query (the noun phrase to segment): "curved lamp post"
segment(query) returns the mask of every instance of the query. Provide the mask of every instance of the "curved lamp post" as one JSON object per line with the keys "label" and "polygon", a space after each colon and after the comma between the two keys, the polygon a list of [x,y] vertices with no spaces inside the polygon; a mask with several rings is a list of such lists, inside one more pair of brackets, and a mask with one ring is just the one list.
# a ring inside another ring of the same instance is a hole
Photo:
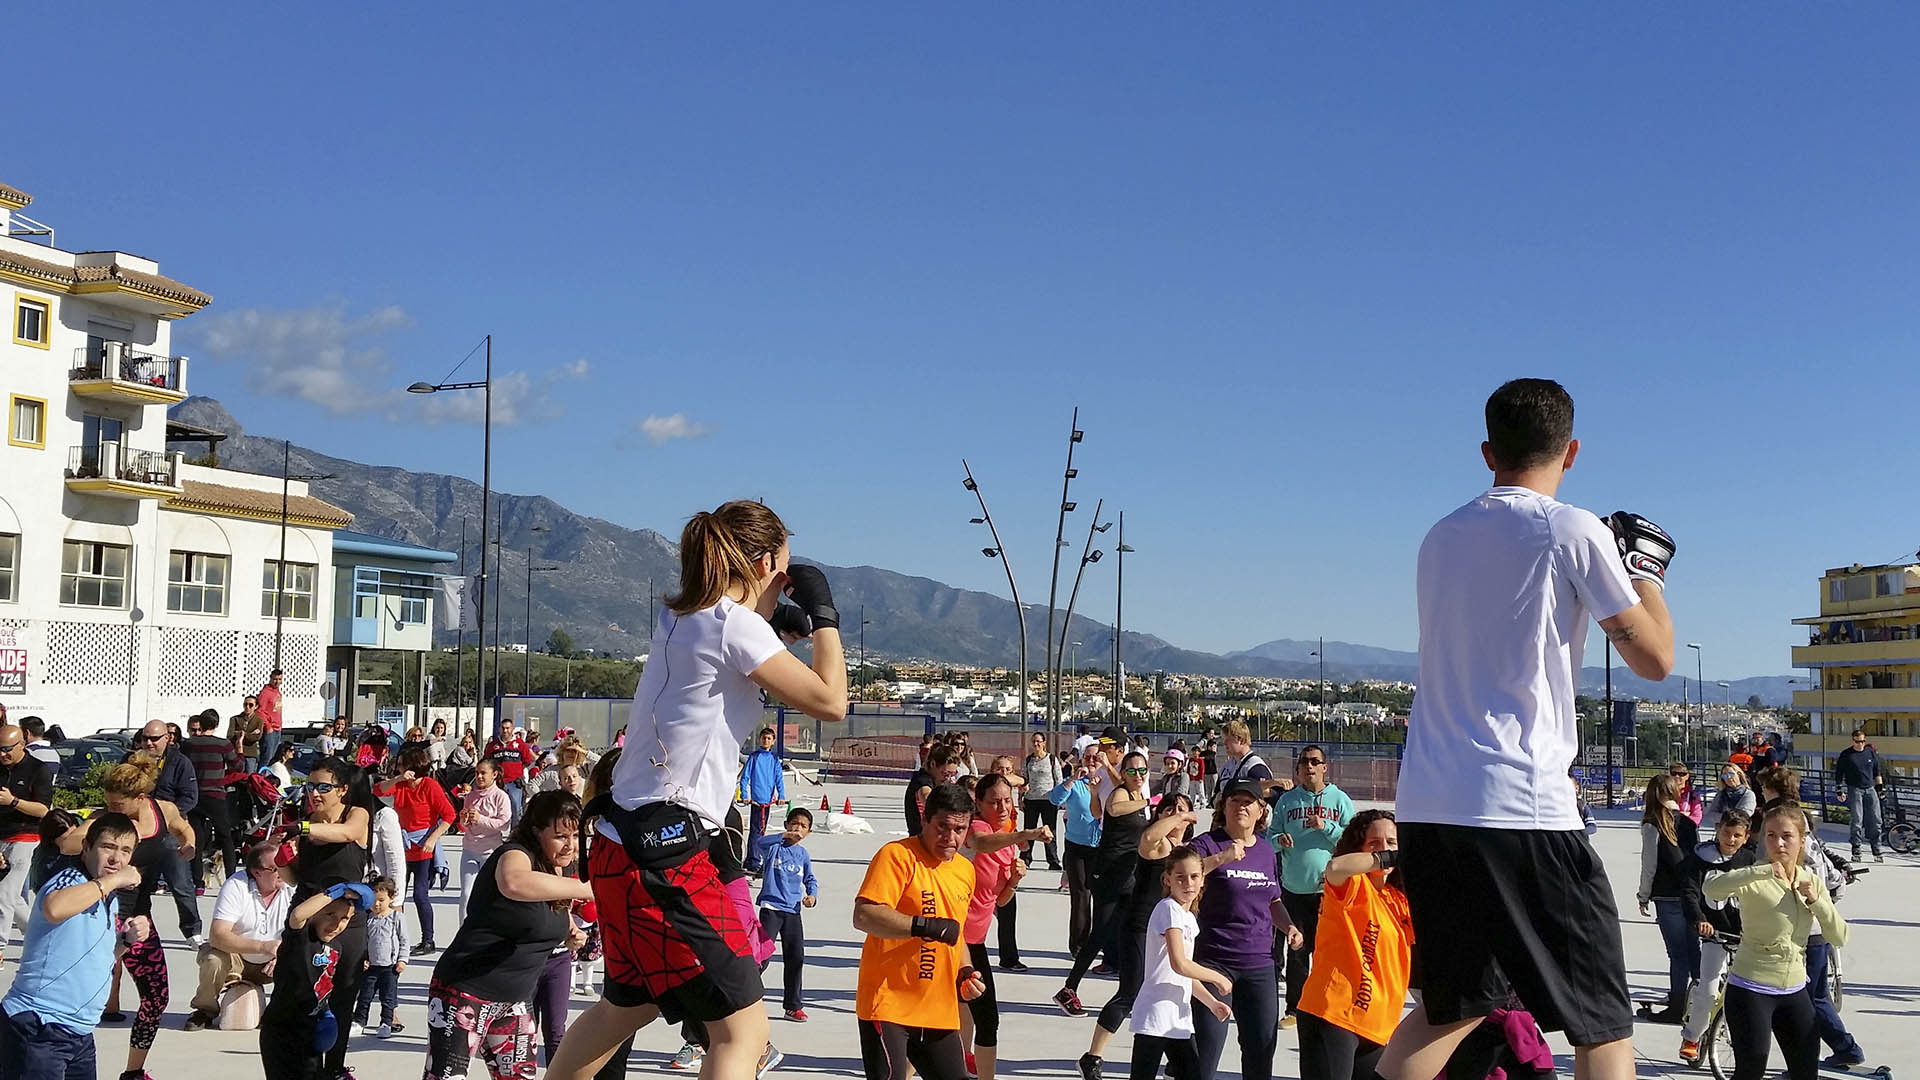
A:
{"label": "curved lamp post", "polygon": [[1029,720],[1028,667],[1028,637],[1024,610],[1009,560],[980,490],[967,462],[963,457],[962,465],[966,475],[963,484],[966,489],[975,494],[981,510],[981,517],[969,520],[973,524],[985,524],[989,529],[994,545],[982,548],[983,556],[1000,559],[1006,573],[1016,608],[1019,630],[1020,673],[1019,690],[1021,721],[1023,729]]}

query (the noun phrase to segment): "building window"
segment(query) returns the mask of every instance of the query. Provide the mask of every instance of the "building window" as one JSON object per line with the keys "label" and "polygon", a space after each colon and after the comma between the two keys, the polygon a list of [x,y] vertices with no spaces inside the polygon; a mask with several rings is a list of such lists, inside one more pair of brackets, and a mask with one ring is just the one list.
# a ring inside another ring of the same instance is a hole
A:
{"label": "building window", "polygon": [[418,625],[425,624],[427,620],[427,601],[424,597],[402,596],[397,598],[399,603],[399,623],[406,625]]}
{"label": "building window", "polygon": [[64,542],[59,602],[65,605],[116,609],[125,607],[130,547],[119,545],[69,540]]}
{"label": "building window", "polygon": [[229,561],[228,556],[176,551],[169,554],[167,610],[171,612],[220,615],[226,613],[225,596],[228,578]]}
{"label": "building window", "polygon": [[1893,571],[1876,574],[1876,585],[1875,596],[1882,597],[1900,595],[1904,594],[1904,571]]}
{"label": "building window", "polygon": [[263,617],[275,617],[275,595],[280,597],[278,616],[283,618],[309,620],[314,619],[314,601],[317,566],[313,564],[285,563],[285,585],[282,589],[281,574],[282,564],[274,560],[266,560],[263,565],[261,613]]}
{"label": "building window", "polygon": [[51,305],[48,301],[31,298],[15,293],[14,343],[45,349],[50,346]]}
{"label": "building window", "polygon": [[38,449],[44,449],[46,433],[46,402],[41,399],[12,394],[10,398],[9,423],[9,444],[16,446]]}
{"label": "building window", "polygon": [[12,602],[17,600],[17,576],[19,564],[19,554],[20,538],[18,534],[0,534],[0,601]]}

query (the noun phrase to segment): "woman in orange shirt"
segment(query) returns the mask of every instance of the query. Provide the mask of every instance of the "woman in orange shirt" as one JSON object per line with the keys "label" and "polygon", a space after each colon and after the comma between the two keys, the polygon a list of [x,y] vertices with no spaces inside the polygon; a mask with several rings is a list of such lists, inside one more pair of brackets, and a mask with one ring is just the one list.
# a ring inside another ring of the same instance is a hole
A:
{"label": "woman in orange shirt", "polygon": [[1373,1075],[1379,1057],[1400,1018],[1408,991],[1413,933],[1407,901],[1393,869],[1398,853],[1397,827],[1391,811],[1371,810],[1357,814],[1343,831],[1326,870],[1314,962],[1300,1002],[1298,1032],[1302,1080],[1365,1080]]}

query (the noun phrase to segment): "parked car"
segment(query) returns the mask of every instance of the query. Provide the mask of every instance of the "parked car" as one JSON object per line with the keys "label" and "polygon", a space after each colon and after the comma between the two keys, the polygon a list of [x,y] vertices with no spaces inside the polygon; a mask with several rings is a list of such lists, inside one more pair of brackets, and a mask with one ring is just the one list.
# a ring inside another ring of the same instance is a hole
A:
{"label": "parked car", "polygon": [[94,740],[115,743],[127,748],[131,748],[134,738],[141,730],[140,726],[115,729],[105,729],[83,737],[79,741]]}
{"label": "parked car", "polygon": [[117,741],[95,737],[67,740],[55,748],[60,760],[55,776],[56,785],[62,787],[79,787],[84,781],[87,773],[94,765],[104,762],[118,764],[131,753],[127,746]]}

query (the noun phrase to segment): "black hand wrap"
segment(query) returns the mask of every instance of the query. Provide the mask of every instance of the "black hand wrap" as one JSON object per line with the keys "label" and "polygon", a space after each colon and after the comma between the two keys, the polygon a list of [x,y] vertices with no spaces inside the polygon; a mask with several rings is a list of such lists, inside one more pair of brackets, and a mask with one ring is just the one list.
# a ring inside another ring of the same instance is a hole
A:
{"label": "black hand wrap", "polygon": [[1386,870],[1391,869],[1398,863],[1399,850],[1382,850],[1374,852],[1374,859],[1376,868]]}
{"label": "black hand wrap", "polygon": [[949,945],[957,944],[961,927],[956,920],[931,916],[915,916],[912,922],[912,935],[923,940],[934,941]]}
{"label": "black hand wrap", "polygon": [[839,615],[833,604],[832,591],[824,574],[817,566],[796,563],[789,565],[787,594],[809,619],[814,630],[839,627]]}
{"label": "black hand wrap", "polygon": [[811,619],[795,605],[783,603],[778,605],[769,620],[770,626],[779,634],[790,634],[802,638],[810,637],[813,629]]}
{"label": "black hand wrap", "polygon": [[1621,558],[1630,577],[1650,581],[1664,589],[1664,576],[1675,552],[1675,543],[1665,530],[1640,515],[1618,510],[1605,520],[1614,534]]}

